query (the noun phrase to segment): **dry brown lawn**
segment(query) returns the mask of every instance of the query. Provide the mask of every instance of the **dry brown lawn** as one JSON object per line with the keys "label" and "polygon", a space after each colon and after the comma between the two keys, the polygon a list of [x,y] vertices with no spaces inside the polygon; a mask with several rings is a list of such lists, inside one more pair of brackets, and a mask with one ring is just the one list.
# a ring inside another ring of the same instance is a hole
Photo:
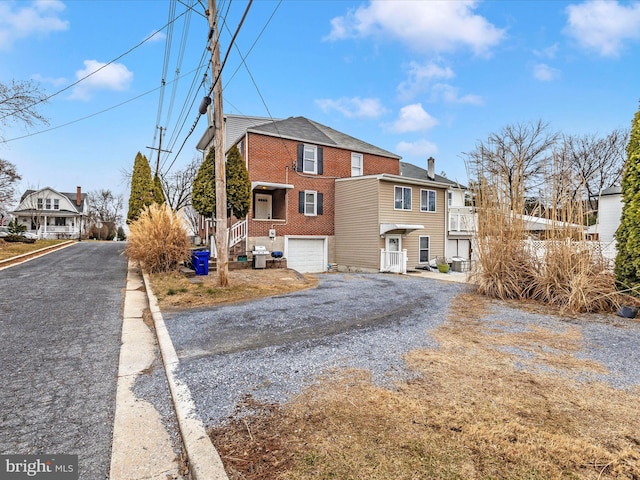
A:
{"label": "dry brown lawn", "polygon": [[248,300],[281,294],[314,287],[318,283],[315,277],[302,275],[293,270],[287,269],[272,269],[256,270],[243,269],[229,271],[229,286],[224,288],[218,287],[218,278],[214,270],[210,270],[208,275],[188,277],[181,273],[152,274],[150,277],[154,292],[157,296],[160,307],[164,309],[179,308],[193,308]]}
{"label": "dry brown lawn", "polygon": [[[582,342],[580,332],[570,326],[554,331],[538,327],[517,334],[482,323],[491,308],[492,300],[466,293],[456,299],[446,322],[433,333],[441,346],[437,349],[417,350],[406,355],[407,364],[417,376],[391,390],[373,385],[367,371],[344,371],[323,379],[286,405],[259,405],[249,395],[240,409],[255,412],[209,432],[232,480],[247,479],[488,479],[640,479],[640,389],[621,391],[602,383],[581,381],[579,377],[606,372],[601,364],[576,358]],[[516,355],[503,347],[516,347],[527,356]]]}
{"label": "dry brown lawn", "polygon": [[[68,242],[68,240],[38,240],[34,243],[5,242],[4,240],[0,238],[0,261],[10,259],[17,256],[31,253],[44,248]],[[10,263],[6,263],[0,266],[5,266]]]}

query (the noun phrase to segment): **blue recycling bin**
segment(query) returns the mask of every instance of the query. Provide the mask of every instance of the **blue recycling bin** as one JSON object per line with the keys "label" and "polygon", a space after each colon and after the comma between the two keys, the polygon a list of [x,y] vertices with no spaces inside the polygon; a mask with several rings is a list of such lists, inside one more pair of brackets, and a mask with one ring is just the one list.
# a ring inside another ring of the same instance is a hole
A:
{"label": "blue recycling bin", "polygon": [[208,275],[209,265],[209,251],[206,250],[202,251],[194,251],[191,258],[192,264],[196,275]]}

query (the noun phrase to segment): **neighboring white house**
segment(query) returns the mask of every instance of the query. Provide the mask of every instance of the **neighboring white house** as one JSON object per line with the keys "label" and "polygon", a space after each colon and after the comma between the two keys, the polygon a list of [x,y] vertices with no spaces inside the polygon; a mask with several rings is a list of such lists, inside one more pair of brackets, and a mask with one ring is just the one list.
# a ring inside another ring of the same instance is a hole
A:
{"label": "neighboring white house", "polygon": [[79,185],[75,193],[62,193],[48,187],[37,190],[27,190],[23,195],[18,206],[12,213],[18,222],[26,226],[28,232],[34,233],[40,238],[79,238],[84,216],[88,211],[87,195],[81,192]]}
{"label": "neighboring white house", "polygon": [[615,233],[619,226],[623,207],[621,187],[615,186],[601,191],[598,203],[598,212],[596,224],[589,229],[589,233],[603,243],[612,243],[615,239]]}

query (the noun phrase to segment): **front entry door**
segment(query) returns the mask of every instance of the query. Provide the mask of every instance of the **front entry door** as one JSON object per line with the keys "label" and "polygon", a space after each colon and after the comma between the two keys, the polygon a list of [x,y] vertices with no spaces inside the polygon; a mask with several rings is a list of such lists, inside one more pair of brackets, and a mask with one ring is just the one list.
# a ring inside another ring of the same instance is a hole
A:
{"label": "front entry door", "polygon": [[255,193],[255,219],[259,219],[264,220],[272,219],[272,196],[268,194],[263,194]]}
{"label": "front entry door", "polygon": [[387,271],[395,273],[402,273],[402,260],[401,237],[400,235],[387,235],[385,244],[386,256],[386,263]]}

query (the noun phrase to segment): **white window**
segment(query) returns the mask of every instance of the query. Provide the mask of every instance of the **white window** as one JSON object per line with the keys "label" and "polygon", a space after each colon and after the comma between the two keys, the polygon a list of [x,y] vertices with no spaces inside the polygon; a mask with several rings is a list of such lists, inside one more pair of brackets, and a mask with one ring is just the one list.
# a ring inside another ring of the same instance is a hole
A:
{"label": "white window", "polygon": [[37,201],[37,208],[38,210],[42,210],[43,208],[43,200],[42,198],[38,198]]}
{"label": "white window", "polygon": [[421,189],[421,195],[420,210],[423,212],[436,212],[436,191],[432,190],[427,190]]}
{"label": "white window", "polygon": [[351,153],[351,176],[363,176],[363,155],[358,153]]}
{"label": "white window", "polygon": [[448,194],[448,206],[451,207],[453,203],[453,192],[449,191]]}
{"label": "white window", "polygon": [[304,214],[308,216],[313,216],[317,215],[317,191],[304,191]]}
{"label": "white window", "polygon": [[303,172],[308,173],[317,174],[317,147],[313,145],[304,145],[303,166]]}
{"label": "white window", "polygon": [[430,236],[419,236],[419,263],[428,263],[430,255]]}
{"label": "white window", "polygon": [[51,199],[47,199],[49,198],[45,199],[45,209],[47,210],[51,210]]}
{"label": "white window", "polygon": [[53,202],[53,209],[55,210],[59,210],[59,199],[54,199]]}
{"label": "white window", "polygon": [[409,187],[403,187],[395,186],[394,191],[394,208],[397,210],[411,210],[411,195],[412,189]]}

